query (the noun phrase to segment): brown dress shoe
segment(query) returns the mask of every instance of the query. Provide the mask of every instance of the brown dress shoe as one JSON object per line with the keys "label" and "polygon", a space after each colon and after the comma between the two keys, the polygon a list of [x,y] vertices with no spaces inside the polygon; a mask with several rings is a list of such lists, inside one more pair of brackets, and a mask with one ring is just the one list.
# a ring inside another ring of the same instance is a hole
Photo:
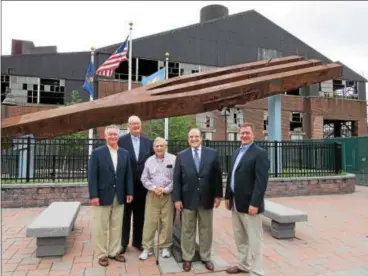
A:
{"label": "brown dress shoe", "polygon": [[212,261],[203,261],[201,262],[205,265],[206,269],[211,270],[209,271],[214,271],[214,265]]}
{"label": "brown dress shoe", "polygon": [[114,257],[109,256],[110,259],[113,259],[119,262],[126,262],[126,260],[123,254],[119,254],[119,253]]}
{"label": "brown dress shoe", "polygon": [[189,272],[191,269],[191,261],[184,261],[183,266],[184,271]]}
{"label": "brown dress shoe", "polygon": [[230,267],[226,269],[226,272],[229,274],[234,274],[245,273],[248,271],[244,271],[239,268],[240,267],[235,266],[234,267]]}
{"label": "brown dress shoe", "polygon": [[99,258],[98,262],[100,265],[105,267],[109,265],[109,261],[107,257],[105,256],[100,258]]}

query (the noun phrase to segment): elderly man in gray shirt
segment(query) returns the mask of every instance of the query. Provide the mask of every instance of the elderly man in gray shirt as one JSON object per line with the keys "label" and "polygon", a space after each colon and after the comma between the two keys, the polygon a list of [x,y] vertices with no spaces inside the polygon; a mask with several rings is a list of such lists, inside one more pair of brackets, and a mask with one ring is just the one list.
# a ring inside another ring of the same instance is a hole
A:
{"label": "elderly man in gray shirt", "polygon": [[[174,207],[171,193],[173,189],[173,175],[176,156],[167,152],[166,153],[167,145],[165,139],[159,137],[154,140],[153,146],[155,154],[147,159],[141,178],[141,182],[148,191],[146,198],[145,215],[145,219],[143,231],[143,237],[142,246],[144,250],[138,258],[145,261],[149,256],[153,254],[154,238],[156,231],[160,231],[159,236],[161,254],[163,258],[168,258],[171,256],[170,252],[170,248],[172,244]],[[159,218],[161,221],[161,230],[157,229]]]}

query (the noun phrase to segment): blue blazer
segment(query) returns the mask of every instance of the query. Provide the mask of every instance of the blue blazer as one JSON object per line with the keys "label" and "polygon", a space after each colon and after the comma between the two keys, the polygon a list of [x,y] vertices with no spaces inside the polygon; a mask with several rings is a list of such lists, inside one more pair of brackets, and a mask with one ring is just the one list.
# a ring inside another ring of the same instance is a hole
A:
{"label": "blue blazer", "polygon": [[119,204],[125,204],[127,195],[133,195],[133,180],[129,154],[126,150],[119,148],[118,151],[118,159],[116,173],[115,172],[111,156],[107,145],[94,149],[91,155],[88,166],[88,179],[89,195],[90,199],[97,197],[100,199],[100,205],[103,206],[112,205],[115,194],[117,195]]}
{"label": "blue blazer", "polygon": [[201,159],[198,173],[196,169],[191,148],[186,149],[178,153],[176,158],[176,162],[174,170],[173,183],[173,194],[172,192],[173,201],[182,201],[184,209],[196,210],[200,207],[207,209],[214,209],[214,202],[215,198],[223,198],[222,177],[222,172],[219,160],[218,152],[214,149],[202,145]]}
{"label": "blue blazer", "polygon": [[140,137],[140,145],[138,162],[135,157],[134,149],[130,133],[122,136],[119,140],[119,148],[124,149],[130,153],[130,161],[132,169],[134,186],[135,201],[142,199],[145,200],[147,190],[141,182],[141,176],[143,172],[145,163],[148,158],[154,154],[153,146],[153,142],[146,137],[142,135]]}

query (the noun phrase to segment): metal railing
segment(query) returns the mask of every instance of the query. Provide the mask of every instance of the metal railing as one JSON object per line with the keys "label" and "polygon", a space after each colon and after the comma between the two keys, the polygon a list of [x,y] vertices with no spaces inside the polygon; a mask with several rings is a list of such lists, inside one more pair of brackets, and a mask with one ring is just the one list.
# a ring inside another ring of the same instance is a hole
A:
{"label": "metal railing", "polygon": [[[29,137],[2,141],[1,162],[1,177],[2,183],[19,183],[82,182],[87,181],[88,157],[88,149],[90,142],[94,148],[105,144],[105,140],[97,139],[92,140],[84,139],[34,139]],[[274,141],[256,141],[255,143],[267,151],[271,166],[270,177],[318,176],[339,174],[342,170],[341,144],[336,142],[316,141],[284,141],[278,142]],[[203,145],[214,148],[218,151],[224,177],[228,174],[231,169],[233,152],[240,146],[238,141],[208,141],[203,141]],[[175,154],[188,147],[187,141],[168,141],[168,152]]]}

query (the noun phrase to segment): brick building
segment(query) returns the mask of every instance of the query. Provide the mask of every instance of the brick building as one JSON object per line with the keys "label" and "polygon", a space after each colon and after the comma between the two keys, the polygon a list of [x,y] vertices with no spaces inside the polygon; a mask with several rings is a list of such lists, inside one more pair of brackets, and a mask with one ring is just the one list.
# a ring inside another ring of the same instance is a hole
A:
{"label": "brick building", "polygon": [[[259,60],[269,56],[284,56],[297,55],[320,60],[325,64],[332,61],[254,10],[229,15],[226,7],[218,5],[210,5],[201,10],[199,23],[133,40],[133,60],[132,64],[133,88],[140,85],[141,78],[151,74],[164,66],[164,52],[170,52],[169,77],[201,72],[215,68]],[[16,106],[2,106],[2,118],[61,106],[70,101],[73,90],[79,90],[84,101],[88,101],[88,95],[81,90],[90,56],[89,52],[58,53],[51,47],[39,48],[35,51],[21,49],[33,49],[27,41],[27,47],[13,41],[12,55],[2,57],[1,80],[1,102],[9,92],[21,103]],[[342,79],[332,80],[291,91],[286,91],[282,96],[282,135],[284,140],[348,136],[361,136],[367,134],[366,85],[367,80],[363,77],[344,65]],[[239,140],[237,133],[239,125],[245,120],[255,124],[257,140],[267,139],[267,98],[244,104],[240,103],[236,108],[193,115],[205,138],[215,140]],[[125,61],[116,71],[113,79],[95,78],[95,90],[98,98],[123,91],[127,89],[128,65]],[[118,44],[97,49],[95,53],[95,64],[96,68],[116,50]]]}

